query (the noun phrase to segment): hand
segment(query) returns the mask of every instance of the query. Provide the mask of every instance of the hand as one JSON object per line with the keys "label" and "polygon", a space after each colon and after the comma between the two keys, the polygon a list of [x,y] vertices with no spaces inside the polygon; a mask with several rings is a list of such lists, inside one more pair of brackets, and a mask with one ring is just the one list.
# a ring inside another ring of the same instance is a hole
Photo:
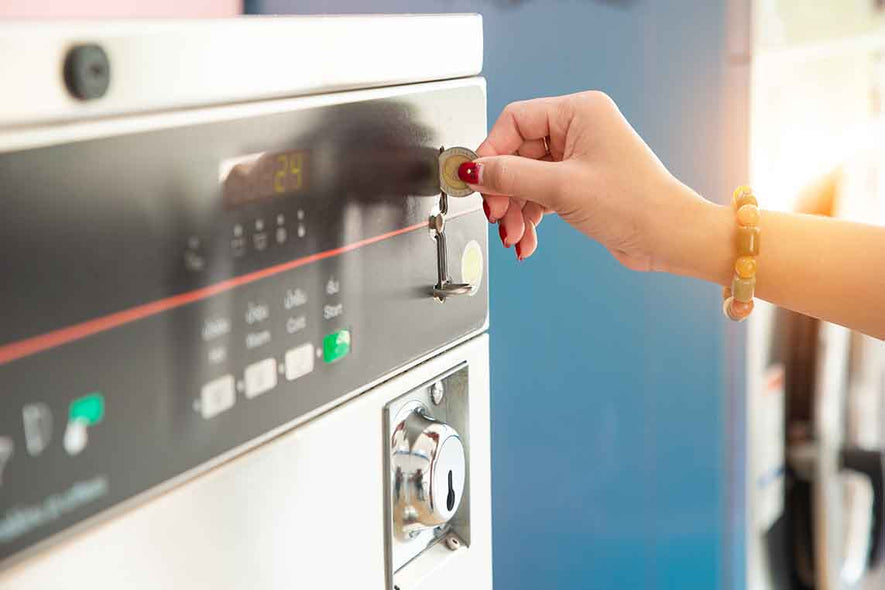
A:
{"label": "hand", "polygon": [[674,178],[629,124],[611,99],[601,92],[586,92],[578,94],[513,103],[507,106],[477,151],[480,157],[472,166],[462,165],[461,178],[484,195],[484,207],[490,222],[499,224],[499,233],[506,248],[515,245],[517,257],[521,260],[533,254],[539,244],[536,229],[546,211],[555,212],[578,230],[601,243],[624,265],[635,270],[671,270],[676,260],[668,260],[668,233],[681,231],[679,224],[693,222],[707,202]]}

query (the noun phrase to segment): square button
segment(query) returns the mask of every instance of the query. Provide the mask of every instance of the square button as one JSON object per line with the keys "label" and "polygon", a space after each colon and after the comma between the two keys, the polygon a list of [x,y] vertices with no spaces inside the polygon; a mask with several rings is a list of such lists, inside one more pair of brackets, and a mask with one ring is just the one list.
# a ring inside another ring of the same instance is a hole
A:
{"label": "square button", "polygon": [[343,358],[349,354],[351,349],[351,334],[349,330],[343,329],[325,336],[323,340],[323,358],[326,363],[333,363]]}
{"label": "square button", "polygon": [[272,358],[268,358],[247,366],[244,373],[245,389],[244,393],[247,398],[253,398],[268,391],[277,385],[277,369],[276,360]]}
{"label": "square button", "polygon": [[314,363],[315,353],[313,344],[307,343],[289,350],[285,355],[286,378],[291,381],[310,373],[314,367]]}
{"label": "square button", "polygon": [[207,383],[201,388],[200,409],[200,413],[204,419],[209,419],[230,408],[234,405],[235,399],[235,385],[233,376],[229,375],[225,375]]}

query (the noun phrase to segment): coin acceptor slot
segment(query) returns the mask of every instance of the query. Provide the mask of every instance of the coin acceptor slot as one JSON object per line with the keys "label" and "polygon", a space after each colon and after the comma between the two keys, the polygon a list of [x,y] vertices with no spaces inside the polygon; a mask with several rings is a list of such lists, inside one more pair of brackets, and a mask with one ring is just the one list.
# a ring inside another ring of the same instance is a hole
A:
{"label": "coin acceptor slot", "polygon": [[451,538],[456,548],[470,546],[468,376],[468,366],[462,365],[449,370],[428,383],[390,403],[386,409],[387,434],[387,456],[389,484],[387,497],[388,531],[388,556],[394,579],[415,564],[420,570],[436,559],[430,549],[440,543],[454,551]]}

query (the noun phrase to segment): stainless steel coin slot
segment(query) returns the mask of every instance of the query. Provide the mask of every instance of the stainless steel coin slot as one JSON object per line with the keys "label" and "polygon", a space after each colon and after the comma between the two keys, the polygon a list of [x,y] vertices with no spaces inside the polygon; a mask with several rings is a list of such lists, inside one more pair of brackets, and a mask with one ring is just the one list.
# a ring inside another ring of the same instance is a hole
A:
{"label": "stainless steel coin slot", "polygon": [[456,539],[460,547],[470,547],[469,510],[469,469],[468,366],[460,365],[392,402],[385,409],[386,464],[389,473],[386,497],[388,563],[392,588],[395,573],[439,542],[451,549],[450,539]]}

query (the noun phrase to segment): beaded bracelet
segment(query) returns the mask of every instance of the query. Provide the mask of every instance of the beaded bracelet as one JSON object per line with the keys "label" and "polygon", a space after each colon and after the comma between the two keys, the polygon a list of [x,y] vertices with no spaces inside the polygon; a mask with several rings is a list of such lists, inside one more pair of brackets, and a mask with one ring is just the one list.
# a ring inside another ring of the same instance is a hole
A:
{"label": "beaded bracelet", "polygon": [[726,317],[734,321],[744,321],[754,309],[753,299],[756,283],[757,259],[760,242],[760,229],[758,225],[760,217],[757,201],[749,186],[739,186],[734,192],[732,201],[738,225],[736,239],[737,258],[734,265],[734,275],[731,286],[723,288],[723,312]]}

